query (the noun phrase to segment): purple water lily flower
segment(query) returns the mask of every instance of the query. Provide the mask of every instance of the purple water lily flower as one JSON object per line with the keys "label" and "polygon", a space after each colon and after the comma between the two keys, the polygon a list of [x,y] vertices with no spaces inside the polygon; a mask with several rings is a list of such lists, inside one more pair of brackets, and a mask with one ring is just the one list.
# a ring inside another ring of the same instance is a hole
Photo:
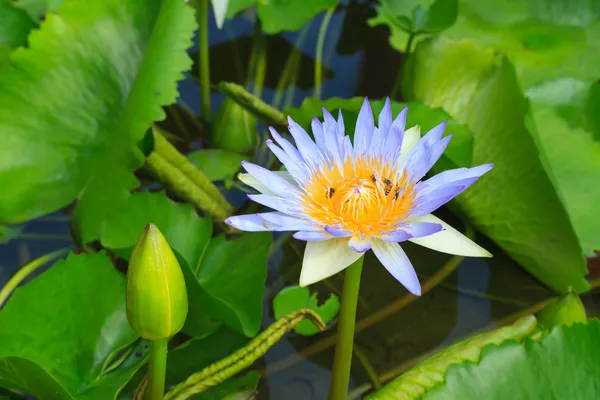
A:
{"label": "purple water lily flower", "polygon": [[446,123],[436,126],[421,138],[419,125],[405,131],[407,107],[392,121],[391,105],[388,98],[375,126],[370,104],[366,98],[357,119],[353,145],[346,133],[340,111],[337,121],[324,109],[324,123],[313,117],[312,128],[315,141],[295,122],[289,117],[289,130],[296,143],[296,147],[271,128],[272,135],[277,145],[269,139],[268,146],[288,171],[271,171],[249,162],[241,163],[248,174],[240,174],[240,180],[261,192],[248,198],[276,211],[257,214],[234,216],[225,221],[230,225],[243,231],[296,231],[294,238],[307,241],[300,279],[300,286],[306,286],[326,278],[344,269],[358,259],[365,252],[371,248],[385,268],[414,295],[421,295],[421,289],[416,273],[398,242],[409,241],[444,253],[477,257],[491,257],[491,254],[431,213],[465,190],[481,176],[492,168],[491,164],[445,171],[426,180],[422,180],[447,147],[452,135],[442,136]]}

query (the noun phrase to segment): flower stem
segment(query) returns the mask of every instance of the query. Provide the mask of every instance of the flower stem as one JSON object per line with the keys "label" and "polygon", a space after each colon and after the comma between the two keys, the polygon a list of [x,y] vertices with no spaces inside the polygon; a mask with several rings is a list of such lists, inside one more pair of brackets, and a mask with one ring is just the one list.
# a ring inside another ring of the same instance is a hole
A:
{"label": "flower stem", "polygon": [[209,0],[200,0],[197,4],[197,12],[196,14],[198,26],[198,46],[199,44],[198,60],[200,84],[200,91],[201,109],[203,117],[210,121],[211,117],[210,81],[209,52],[208,23],[208,14]]}
{"label": "flower stem", "polygon": [[323,50],[327,29],[332,16],[335,10],[335,6],[333,6],[325,14],[319,30],[316,48],[316,54],[315,71],[314,73],[315,77],[315,81],[314,98],[320,99],[321,95],[322,77],[322,66]]}
{"label": "flower stem", "polygon": [[161,400],[164,396],[165,379],[167,356],[167,351],[168,339],[162,339],[160,340],[153,340],[149,342],[149,380],[147,390],[147,400]]}
{"label": "flower stem", "polygon": [[358,300],[361,275],[364,257],[361,257],[348,267],[345,274],[338,328],[337,339],[331,381],[329,396],[329,400],[345,400],[348,394],[348,389],[353,351],[356,312]]}

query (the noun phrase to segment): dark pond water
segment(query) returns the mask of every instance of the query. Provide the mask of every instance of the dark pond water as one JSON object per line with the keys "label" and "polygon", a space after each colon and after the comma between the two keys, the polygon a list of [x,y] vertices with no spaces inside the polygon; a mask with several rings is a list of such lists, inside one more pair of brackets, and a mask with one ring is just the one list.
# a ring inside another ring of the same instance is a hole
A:
{"label": "dark pond water", "polygon": [[[388,378],[408,361],[424,353],[447,345],[475,331],[489,326],[552,296],[552,292],[542,286],[486,239],[478,236],[478,242],[496,255],[492,260],[465,259],[449,278],[413,303],[384,317],[382,311],[392,308],[406,292],[369,254],[366,258],[357,320],[368,318],[374,323],[357,334],[356,345],[365,362],[355,357],[351,384],[356,398],[373,383],[367,371],[372,368],[379,377]],[[402,56],[388,46],[388,30],[381,27],[373,29],[367,27],[366,20],[374,11],[368,4],[342,2],[343,6],[333,15],[326,37],[323,62],[330,70],[324,83],[322,98],[362,96],[382,97],[390,93]],[[260,399],[325,399],[328,388],[334,347],[321,345],[333,331],[316,337],[306,338],[290,334],[270,350],[258,364],[267,379],[260,379]],[[27,223],[20,238],[0,247],[0,286],[20,266],[34,258],[71,245],[67,214],[58,213]],[[312,66],[309,56],[314,58],[318,32],[322,19],[320,15],[307,27],[302,43],[297,43],[303,32],[285,34],[268,38],[268,63],[282,63],[295,44],[307,55],[302,57],[298,84],[306,89],[296,88],[289,100],[292,105],[299,106],[303,99],[312,95]],[[219,31],[211,18],[210,35],[212,61],[226,77],[231,76],[231,42],[237,43],[238,51],[248,54],[254,23],[252,13],[247,13],[225,24],[225,29]],[[285,285],[297,283],[303,244],[293,240],[284,243],[273,255],[270,261],[264,305],[264,327],[273,321],[271,305],[272,297]],[[448,256],[409,244],[406,249],[422,281],[435,273],[449,260]],[[199,110],[198,86],[189,78],[180,84],[181,102],[192,110]],[[323,300],[332,293],[341,293],[342,277],[336,276],[315,286]],[[267,86],[262,95],[267,102],[271,102],[276,92]],[[448,210],[442,210],[443,217],[461,227],[460,221],[450,215]],[[213,113],[217,109],[224,95],[213,94]],[[584,298],[592,314],[596,314],[593,299]],[[278,76],[267,76],[266,83],[279,80]],[[322,351],[314,351],[315,347],[323,347]],[[314,354],[305,358],[306,351]]]}

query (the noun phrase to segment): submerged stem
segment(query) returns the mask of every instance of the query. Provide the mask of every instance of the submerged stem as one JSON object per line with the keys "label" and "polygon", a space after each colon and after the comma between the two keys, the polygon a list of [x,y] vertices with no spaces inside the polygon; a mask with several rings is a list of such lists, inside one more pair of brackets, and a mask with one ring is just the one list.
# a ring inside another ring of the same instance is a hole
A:
{"label": "submerged stem", "polygon": [[322,77],[322,66],[323,50],[327,29],[332,16],[335,10],[335,6],[329,9],[326,13],[321,24],[318,36],[316,48],[315,77],[315,81],[314,98],[320,99],[321,95]]}
{"label": "submerged stem", "polygon": [[347,397],[353,351],[356,313],[359,293],[360,281],[364,257],[362,256],[347,268],[345,274],[339,319],[336,347],[333,366],[329,396],[329,400],[343,400]]}
{"label": "submerged stem", "polygon": [[211,117],[210,81],[210,69],[208,27],[208,14],[209,0],[199,0],[197,3],[197,12],[196,14],[198,26],[198,44],[199,48],[198,57],[200,88],[201,109],[203,117],[210,121]]}
{"label": "submerged stem", "polygon": [[168,339],[162,339],[160,340],[153,340],[149,342],[149,367],[147,393],[147,400],[162,400],[164,396],[165,378],[166,371],[167,353]]}

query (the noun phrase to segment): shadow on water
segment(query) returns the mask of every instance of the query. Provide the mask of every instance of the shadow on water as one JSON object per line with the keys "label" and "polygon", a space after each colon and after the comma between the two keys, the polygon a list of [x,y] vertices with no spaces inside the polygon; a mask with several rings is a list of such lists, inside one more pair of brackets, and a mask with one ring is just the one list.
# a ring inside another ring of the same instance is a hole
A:
{"label": "shadow on water", "polygon": [[[554,293],[541,285],[485,238],[477,237],[478,242],[496,256],[492,259],[464,259],[451,275],[431,291],[404,308],[381,318],[381,311],[391,307],[407,294],[405,289],[387,273],[371,253],[367,254],[361,287],[358,320],[371,318],[370,326],[360,331],[356,338],[356,346],[362,356],[354,361],[351,381],[352,389],[367,389],[377,381],[372,375],[389,378],[406,367],[406,363],[422,354],[447,345],[550,297]],[[389,46],[387,28],[368,28],[365,20],[374,14],[372,4],[343,1],[330,23],[324,49],[324,77],[323,98],[365,95],[376,98],[389,94],[401,62],[401,55]],[[335,332],[331,330],[308,339],[291,333],[269,351],[262,362],[267,379],[261,379],[260,399],[326,399],[334,347],[321,345]],[[0,247],[0,285],[4,283],[19,266],[34,258],[71,245],[67,215],[62,212],[26,223],[22,236]],[[245,12],[218,31],[211,17],[210,34],[213,76],[219,79],[237,80],[246,73],[238,68],[245,65],[250,55],[254,16],[252,12]],[[264,327],[273,321],[271,304],[273,296],[286,285],[297,284],[304,243],[292,240],[284,243],[271,257],[264,306]],[[276,94],[274,88],[284,67],[284,62],[298,41],[300,32],[282,34],[267,39],[268,63],[263,99],[270,103]],[[301,44],[300,71],[291,104],[298,107],[303,99],[312,95],[313,62],[322,15],[312,21]],[[423,282],[442,268],[451,257],[407,243],[406,250]],[[180,84],[181,102],[191,110],[199,110],[198,85],[189,77]],[[342,276],[337,275],[315,286],[321,299],[341,292]],[[214,92],[212,105],[214,113],[224,96]],[[461,223],[444,210],[443,218],[459,227]],[[237,49],[237,64],[231,52]],[[308,350],[312,357],[304,357]]]}

